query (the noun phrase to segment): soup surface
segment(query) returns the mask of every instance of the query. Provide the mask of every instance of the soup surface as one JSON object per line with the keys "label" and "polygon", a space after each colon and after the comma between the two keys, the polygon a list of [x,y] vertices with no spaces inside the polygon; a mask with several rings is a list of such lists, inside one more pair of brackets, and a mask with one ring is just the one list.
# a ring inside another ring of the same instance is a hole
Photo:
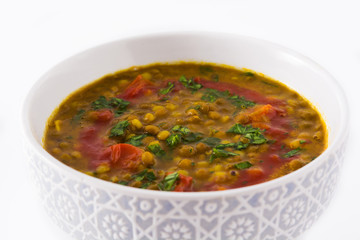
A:
{"label": "soup surface", "polygon": [[165,191],[212,191],[243,187],[267,181],[287,174],[300,168],[313,160],[323,152],[327,146],[327,134],[326,127],[320,115],[307,100],[281,83],[251,71],[236,69],[228,66],[205,63],[180,63],[170,64],[155,64],[132,68],[105,76],[73,93],[54,111],[47,124],[44,139],[44,148],[56,158],[65,164],[92,176],[124,185],[140,188]]}

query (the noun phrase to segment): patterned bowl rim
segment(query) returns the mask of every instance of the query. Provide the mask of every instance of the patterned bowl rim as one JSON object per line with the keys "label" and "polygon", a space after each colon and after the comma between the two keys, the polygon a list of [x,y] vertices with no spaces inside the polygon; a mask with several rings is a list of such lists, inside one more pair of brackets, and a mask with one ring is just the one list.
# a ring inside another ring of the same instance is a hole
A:
{"label": "patterned bowl rim", "polygon": [[[24,100],[21,111],[22,129],[27,143],[31,145],[32,149],[46,160],[53,167],[60,171],[64,174],[68,174],[77,179],[92,186],[95,186],[101,189],[106,189],[127,194],[152,198],[173,199],[182,200],[197,199],[218,198],[233,195],[249,194],[260,189],[271,189],[288,182],[299,177],[299,175],[304,175],[314,169],[329,158],[332,153],[346,140],[349,129],[349,111],[346,96],[341,86],[331,74],[316,62],[302,54],[298,52],[273,42],[252,37],[237,34],[220,32],[190,31],[175,31],[173,32],[164,32],[141,35],[118,39],[104,43],[80,52],[69,57],[57,64],[40,77],[31,88]],[[339,131],[342,134],[337,134],[324,152],[313,161],[301,168],[291,173],[276,179],[262,183],[240,188],[219,191],[197,192],[167,192],[135,188],[121,185],[89,176],[62,163],[49,154],[36,139],[31,130],[29,117],[31,114],[30,109],[31,101],[36,94],[36,91],[46,79],[45,76],[49,74],[60,65],[74,57],[83,54],[88,51],[116,42],[123,41],[137,41],[152,38],[157,38],[179,36],[184,36],[193,37],[200,36],[215,37],[220,35],[230,38],[239,38],[265,45],[271,48],[276,48],[310,65],[324,76],[332,86],[337,95],[335,96],[342,107],[340,114]]]}

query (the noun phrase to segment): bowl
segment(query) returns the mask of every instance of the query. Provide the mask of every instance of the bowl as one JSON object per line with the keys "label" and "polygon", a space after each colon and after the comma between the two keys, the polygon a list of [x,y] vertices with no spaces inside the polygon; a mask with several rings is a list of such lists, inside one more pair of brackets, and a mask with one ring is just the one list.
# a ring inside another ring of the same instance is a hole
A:
{"label": "bowl", "polygon": [[[41,77],[32,88],[24,103],[22,115],[26,149],[35,182],[38,187],[44,207],[54,222],[76,239],[263,239],[295,239],[311,226],[324,211],[334,193],[343,159],[348,131],[348,110],[345,96],[339,85],[330,74],[316,63],[304,56],[287,48],[262,40],[249,37],[222,33],[196,32],[169,32],[116,40],[90,49],[69,58],[54,67]],[[42,138],[48,117],[67,95],[84,85],[107,74],[136,65],[143,65],[156,62],[181,61],[206,61],[255,70],[280,81],[294,89],[314,104],[324,117],[329,133],[329,144],[327,149],[315,160],[295,172],[271,181],[237,189],[209,192],[163,192],[133,188],[112,183],[88,176],[69,167],[54,158],[42,148]]]}

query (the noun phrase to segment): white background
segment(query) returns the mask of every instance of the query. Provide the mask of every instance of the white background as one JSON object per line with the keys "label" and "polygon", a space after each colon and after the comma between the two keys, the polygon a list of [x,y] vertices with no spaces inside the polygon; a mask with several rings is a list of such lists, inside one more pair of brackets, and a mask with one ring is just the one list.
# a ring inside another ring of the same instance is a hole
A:
{"label": "white background", "polygon": [[9,239],[66,240],[71,239],[51,222],[38,202],[26,168],[25,155],[22,148],[20,116],[21,102],[31,86],[43,73],[63,59],[92,46],[115,39],[147,33],[180,30],[200,30],[230,32],[256,37],[279,43],[305,54],[325,67],[342,85],[348,97],[351,113],[351,133],[346,160],[335,196],[326,212],[301,239],[306,240],[319,240],[360,239],[360,160],[358,156],[360,129],[360,112],[359,108],[360,98],[360,2],[356,0],[303,0],[299,1],[281,0],[194,0],[170,1],[146,0],[119,1],[34,0],[10,1],[0,0],[0,148],[1,152],[0,169],[0,239]]}

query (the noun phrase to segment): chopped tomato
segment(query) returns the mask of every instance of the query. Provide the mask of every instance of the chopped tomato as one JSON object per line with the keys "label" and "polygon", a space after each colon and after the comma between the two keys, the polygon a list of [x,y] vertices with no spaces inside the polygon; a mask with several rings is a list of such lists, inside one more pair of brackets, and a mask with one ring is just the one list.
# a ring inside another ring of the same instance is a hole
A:
{"label": "chopped tomato", "polygon": [[252,122],[268,122],[273,118],[276,116],[276,110],[269,104],[261,106],[255,108],[255,110],[251,113],[249,114],[249,118],[250,118]]}
{"label": "chopped tomato", "polygon": [[107,122],[111,120],[113,118],[114,114],[108,109],[104,109],[102,110],[96,111],[96,121],[99,122]]}
{"label": "chopped tomato", "polygon": [[152,91],[151,88],[153,84],[153,83],[148,80],[144,79],[143,78],[141,75],[138,75],[134,81],[125,89],[123,93],[118,96],[121,98],[127,100],[135,98],[139,96],[142,96],[145,92],[148,96]]}
{"label": "chopped tomato", "polygon": [[193,178],[189,176],[184,176],[186,175],[179,174],[179,181],[174,190],[175,191],[179,192],[190,191],[192,190],[192,182]]}
{"label": "chopped tomato", "polygon": [[264,171],[260,168],[250,168],[246,170],[250,181],[252,181],[260,179],[264,177]]}
{"label": "chopped tomato", "polygon": [[113,167],[119,169],[124,169],[133,171],[137,169],[137,168],[141,162],[141,156],[143,151],[141,149],[129,144],[121,143],[119,144],[113,145],[109,147],[110,151],[110,162]]}

